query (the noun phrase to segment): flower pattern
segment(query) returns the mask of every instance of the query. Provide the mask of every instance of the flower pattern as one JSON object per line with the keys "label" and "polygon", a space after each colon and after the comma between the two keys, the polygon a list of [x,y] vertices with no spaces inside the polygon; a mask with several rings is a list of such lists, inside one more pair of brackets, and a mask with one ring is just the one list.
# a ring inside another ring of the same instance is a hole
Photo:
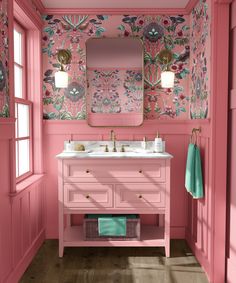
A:
{"label": "flower pattern", "polygon": [[[81,98],[77,95],[69,95],[65,90],[55,88],[54,79],[54,73],[59,67],[56,57],[56,53],[58,49],[66,48],[70,49],[72,56],[72,63],[66,67],[69,74],[70,83],[75,82],[85,89],[86,81],[86,66],[85,43],[88,38],[93,37],[138,37],[143,41],[144,49],[144,79],[137,73],[134,77],[126,73],[127,81],[125,85],[129,89],[126,93],[126,97],[130,99],[126,106],[126,110],[124,106],[120,101],[120,95],[113,92],[113,99],[106,97],[102,99],[102,95],[100,91],[95,91],[90,106],[93,107],[93,111],[111,111],[111,107],[116,112],[134,109],[132,102],[134,95],[131,95],[131,85],[130,80],[136,79],[136,82],[144,80],[144,115],[146,119],[187,119],[189,115],[190,103],[192,108],[194,104],[193,93],[190,95],[188,91],[189,87],[189,77],[193,75],[194,71],[192,62],[193,58],[189,56],[195,48],[198,37],[194,38],[193,31],[197,16],[202,22],[206,16],[199,18],[198,12],[191,15],[192,20],[190,25],[190,16],[149,15],[43,15],[44,24],[43,33],[44,79],[43,89],[44,119],[86,119],[86,105],[85,95]],[[159,52],[165,48],[171,50],[174,56],[173,62],[170,67],[175,73],[175,87],[172,89],[162,89],[160,85],[160,77],[163,67],[158,56]],[[208,35],[201,37],[200,41],[203,46],[208,42]],[[204,24],[200,24],[201,29],[209,29],[209,20]],[[199,0],[200,5],[205,5],[205,0]],[[201,79],[201,74],[197,71],[196,73]],[[200,64],[205,64],[203,58]],[[206,88],[203,83],[202,89]],[[92,82],[90,81],[90,87],[92,87]],[[192,89],[196,89],[193,85]],[[96,105],[91,105],[96,102]]]}
{"label": "flower pattern", "polygon": [[191,16],[191,58],[190,62],[191,68],[191,78],[190,89],[191,93],[190,116],[191,119],[204,119],[208,117],[208,99],[210,91],[209,73],[209,69],[210,63],[208,60],[210,52],[210,39],[209,22],[210,8],[209,0],[200,0],[196,6],[192,11]]}
{"label": "flower pattern", "polygon": [[0,61],[0,91],[3,91],[4,87],[5,89],[6,81],[6,74],[5,69],[3,65],[2,61]]}
{"label": "flower pattern", "polygon": [[162,26],[155,22],[153,22],[149,24],[144,28],[144,35],[148,40],[152,42],[156,42],[164,36],[164,28]]}
{"label": "flower pattern", "polygon": [[120,113],[122,109],[121,101],[119,93],[122,80],[120,76],[119,70],[98,69],[92,70],[94,69],[89,69],[87,73],[89,90],[88,93],[91,93],[90,102],[91,100],[91,105],[89,105],[90,111],[93,113]]}
{"label": "flower pattern", "polygon": [[73,102],[77,102],[79,100],[85,95],[85,91],[84,86],[81,85],[76,82],[71,82],[73,83],[70,83],[68,87],[65,91],[65,97],[66,97]]}
{"label": "flower pattern", "polygon": [[5,118],[10,116],[9,109],[9,91],[8,72],[9,50],[8,45],[8,17],[7,13],[8,7],[8,1],[6,0],[1,0],[0,3],[0,118],[3,117]]}

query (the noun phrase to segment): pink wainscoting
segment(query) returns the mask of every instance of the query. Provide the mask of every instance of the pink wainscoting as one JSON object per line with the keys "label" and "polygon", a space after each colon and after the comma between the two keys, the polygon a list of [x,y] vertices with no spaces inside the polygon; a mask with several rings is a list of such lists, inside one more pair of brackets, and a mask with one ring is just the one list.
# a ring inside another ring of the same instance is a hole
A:
{"label": "pink wainscoting", "polygon": [[[188,121],[183,122],[171,121],[160,122],[150,121],[145,121],[141,127],[135,128],[119,128],[115,129],[118,140],[141,140],[145,135],[149,140],[153,140],[157,131],[163,136],[167,144],[167,151],[174,155],[172,162],[171,180],[172,184],[171,217],[171,234],[172,238],[185,238],[185,234],[187,225],[187,194],[184,188],[185,167],[187,147],[189,140],[189,135],[194,125],[196,126],[200,124],[209,126],[209,121],[204,121],[194,122]],[[110,128],[92,128],[87,125],[86,121],[44,121],[44,160],[46,176],[46,238],[58,238],[58,218],[57,195],[57,162],[55,155],[59,153],[63,150],[63,142],[70,139],[79,140],[108,140],[109,136]],[[208,130],[202,132],[207,134]]]}
{"label": "pink wainscoting", "polygon": [[235,148],[236,140],[236,1],[234,1],[231,7],[231,25],[230,29],[231,45],[230,63],[231,61],[230,72],[230,85],[229,89],[230,95],[230,102],[229,117],[230,121],[229,132],[229,141],[230,145],[228,157],[229,157],[228,164],[229,168],[228,181],[229,188],[228,203],[228,228],[227,239],[228,243],[227,250],[227,283],[235,283],[236,273],[236,228],[235,224],[236,214],[236,179],[235,175],[236,169],[236,146]]}
{"label": "pink wainscoting", "polygon": [[209,180],[210,144],[210,126],[204,126],[199,142],[201,150],[202,166],[203,171],[204,187],[204,199],[200,200],[195,200],[190,196],[188,196],[188,220],[186,237],[189,244],[193,251],[195,252],[196,256],[208,275],[208,278],[211,271],[211,263],[213,259],[212,254],[212,235],[213,237],[212,215],[211,211],[212,205],[212,191],[209,184]]}
{"label": "pink wainscoting", "polygon": [[0,154],[1,158],[0,169],[0,250],[0,283],[17,283],[20,277],[25,270],[35,254],[38,248],[42,243],[45,237],[44,234],[44,223],[43,204],[44,192],[43,183],[41,178],[36,182],[25,190],[16,194],[9,196],[12,189],[13,170],[11,170],[12,166],[12,139],[14,135],[14,120],[10,120],[3,122],[0,121]]}

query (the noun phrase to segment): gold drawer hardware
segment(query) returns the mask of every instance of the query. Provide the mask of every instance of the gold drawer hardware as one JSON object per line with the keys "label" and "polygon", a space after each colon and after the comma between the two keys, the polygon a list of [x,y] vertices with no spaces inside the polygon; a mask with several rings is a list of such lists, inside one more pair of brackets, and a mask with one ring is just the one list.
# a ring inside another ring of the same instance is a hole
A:
{"label": "gold drawer hardware", "polygon": [[139,170],[139,173],[142,174],[144,172],[141,170]]}
{"label": "gold drawer hardware", "polygon": [[87,168],[86,173],[90,173],[90,170],[88,169]]}

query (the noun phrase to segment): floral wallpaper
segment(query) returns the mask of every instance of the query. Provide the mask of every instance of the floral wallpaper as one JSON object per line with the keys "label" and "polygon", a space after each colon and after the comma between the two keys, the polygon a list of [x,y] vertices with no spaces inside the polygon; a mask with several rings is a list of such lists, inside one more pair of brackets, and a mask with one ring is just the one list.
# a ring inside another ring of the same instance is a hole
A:
{"label": "floral wallpaper", "polygon": [[[189,43],[190,33],[189,16],[175,15],[172,16],[158,15],[149,16],[139,15],[44,15],[43,44],[44,75],[43,86],[44,119],[86,119],[85,90],[86,57],[85,50],[85,43],[88,38],[93,37],[139,37],[144,42],[144,63],[145,67],[144,78],[144,112],[145,119],[188,119],[190,99],[188,92],[189,88],[189,65],[190,47]],[[70,49],[72,56],[71,64],[66,67],[69,74],[69,89],[56,89],[54,82],[54,73],[59,67],[56,57],[57,50],[65,48]],[[164,48],[171,50],[173,54],[173,60],[169,66],[175,74],[175,87],[172,89],[162,89],[160,85],[160,75],[164,67],[161,63],[158,54]],[[134,75],[131,71],[127,76],[126,88],[131,87],[132,81]],[[132,99],[135,97],[131,95],[127,107],[132,109]],[[98,103],[100,98],[96,97],[92,103]],[[98,106],[93,106],[95,111],[100,111]],[[115,98],[119,104],[119,97]],[[114,107],[115,111],[119,111],[119,109]]]}
{"label": "floral wallpaper", "polygon": [[209,105],[208,101],[210,92],[210,83],[209,79],[210,73],[210,60],[209,62],[210,54],[211,39],[210,36],[210,0],[199,0],[198,4],[194,8],[191,13],[190,20],[191,29],[190,42],[191,53],[190,62],[191,75],[190,84],[191,101],[190,106],[190,119],[204,119],[208,117],[209,109]]}
{"label": "floral wallpaper", "polygon": [[8,62],[9,58],[8,45],[8,26],[7,5],[8,0],[0,0],[0,118],[3,117],[5,118],[10,116],[9,113],[9,94],[8,89],[9,91],[8,80]]}
{"label": "floral wallpaper", "polygon": [[88,98],[89,104],[87,108],[88,111],[94,113],[128,113],[137,112],[141,113],[143,110],[143,97],[142,74],[142,69],[104,69],[106,68],[93,69],[89,68],[87,70],[88,90],[87,95],[90,97]]}

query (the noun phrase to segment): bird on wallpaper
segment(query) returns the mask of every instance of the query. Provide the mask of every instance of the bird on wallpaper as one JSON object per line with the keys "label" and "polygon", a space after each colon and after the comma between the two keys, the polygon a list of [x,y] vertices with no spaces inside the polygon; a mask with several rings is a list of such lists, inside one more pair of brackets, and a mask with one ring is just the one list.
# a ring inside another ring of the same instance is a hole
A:
{"label": "bird on wallpaper", "polygon": [[184,62],[189,58],[190,54],[190,50],[189,46],[185,46],[185,49],[180,53],[175,61],[175,63],[180,62]]}

